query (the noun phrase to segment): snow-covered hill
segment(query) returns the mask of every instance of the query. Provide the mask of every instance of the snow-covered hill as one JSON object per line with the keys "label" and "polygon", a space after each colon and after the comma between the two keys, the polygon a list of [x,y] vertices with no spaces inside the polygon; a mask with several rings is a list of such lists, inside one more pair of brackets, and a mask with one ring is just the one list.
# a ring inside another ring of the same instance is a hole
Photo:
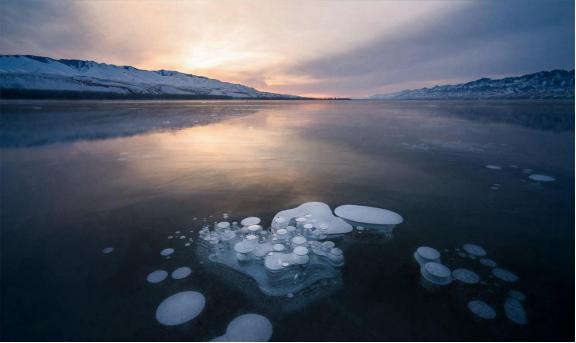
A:
{"label": "snow-covered hill", "polygon": [[395,93],[374,95],[369,98],[374,99],[396,99],[400,100],[435,99],[574,99],[574,70],[569,71],[563,70],[551,70],[525,75],[518,77],[511,77],[494,80],[488,78],[484,78],[474,81],[462,84],[438,86],[412,90],[406,90]]}
{"label": "snow-covered hill", "polygon": [[46,57],[26,55],[0,55],[0,92],[3,97],[56,97],[60,96],[73,97],[84,97],[145,98],[149,97],[160,98],[166,97],[171,98],[261,98],[270,99],[299,98],[294,96],[264,92],[245,86],[178,72],[165,70],[152,71],[142,70],[128,66],[119,66],[89,61],[62,59],[58,60]]}

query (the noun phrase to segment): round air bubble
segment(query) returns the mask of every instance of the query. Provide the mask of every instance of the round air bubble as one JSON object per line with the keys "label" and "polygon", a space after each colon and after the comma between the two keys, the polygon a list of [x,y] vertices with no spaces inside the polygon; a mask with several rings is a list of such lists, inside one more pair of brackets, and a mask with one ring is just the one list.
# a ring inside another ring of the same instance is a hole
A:
{"label": "round air bubble", "polygon": [[167,278],[168,274],[166,271],[162,270],[157,270],[148,274],[146,278],[147,282],[152,283],[158,283],[163,281]]}
{"label": "round air bubble", "polygon": [[451,273],[450,269],[443,265],[439,263],[434,262],[430,262],[425,264],[421,267],[421,274],[423,278],[432,283],[436,285],[449,285],[452,281]]}
{"label": "round air bubble", "polygon": [[496,262],[494,260],[485,258],[483,258],[479,260],[480,264],[482,264],[484,266],[493,268],[497,266]]}
{"label": "round air bubble", "polygon": [[516,324],[523,325],[527,324],[526,312],[522,304],[519,300],[512,298],[508,298],[505,302],[504,307],[505,313],[507,318]]}
{"label": "round air bubble", "polygon": [[164,249],[159,253],[163,256],[168,256],[174,253],[175,250],[172,248],[168,248]]}
{"label": "round air bubble", "polygon": [[182,279],[188,277],[191,273],[192,272],[191,268],[187,267],[179,267],[172,272],[171,277],[174,279]]}
{"label": "round air bubble", "polygon": [[158,322],[164,325],[169,326],[179,325],[187,322],[195,318],[201,313],[205,306],[205,297],[200,293],[193,291],[187,291],[183,292],[177,293],[163,300],[158,307],[155,315]]}
{"label": "round air bubble", "polygon": [[403,223],[403,218],[399,214],[392,211],[380,208],[366,206],[352,205],[343,205],[336,208],[334,212],[338,217],[358,223],[373,225],[397,225]]}
{"label": "round air bubble", "polygon": [[487,254],[485,250],[480,246],[473,244],[465,244],[464,243],[463,248],[468,254],[479,257],[485,256]]}
{"label": "round air bubble", "polygon": [[499,279],[506,282],[513,283],[518,281],[519,277],[513,273],[507,270],[500,268],[495,268],[492,270],[492,274]]}
{"label": "round air bubble", "polygon": [[246,217],[248,218],[244,218],[241,222],[241,225],[244,226],[258,225],[261,221],[261,219],[257,217]]}
{"label": "round air bubble", "polygon": [[483,319],[493,319],[496,317],[496,313],[493,307],[489,305],[483,301],[478,300],[475,300],[468,302],[467,307],[468,305],[469,310],[477,316]]}
{"label": "round air bubble", "polygon": [[502,168],[501,166],[495,165],[486,165],[485,168],[493,170],[501,170]]}
{"label": "round air bubble", "polygon": [[452,277],[456,280],[460,281],[467,284],[476,284],[481,281],[479,275],[472,271],[467,269],[455,269],[452,273]]}
{"label": "round air bubble", "polygon": [[427,263],[430,262],[440,262],[440,254],[436,249],[429,247],[422,246],[424,247],[419,247],[414,254],[414,257],[418,263],[422,265]]}
{"label": "round air bubble", "polygon": [[114,248],[112,247],[106,247],[108,248],[104,248],[102,251],[103,254],[109,254],[113,252],[114,250]]}
{"label": "round air bubble", "polygon": [[272,336],[273,330],[272,324],[266,317],[256,314],[245,314],[235,318],[235,319],[230,322],[226,330],[226,336],[229,341],[240,342],[252,341],[255,342],[262,342],[269,341]]}
{"label": "round air bubble", "polygon": [[541,182],[552,182],[556,180],[554,177],[540,174],[532,174],[528,176],[531,180]]}
{"label": "round air bubble", "polygon": [[508,293],[508,295],[512,298],[516,299],[520,301],[525,301],[527,298],[525,294],[517,290],[510,290]]}

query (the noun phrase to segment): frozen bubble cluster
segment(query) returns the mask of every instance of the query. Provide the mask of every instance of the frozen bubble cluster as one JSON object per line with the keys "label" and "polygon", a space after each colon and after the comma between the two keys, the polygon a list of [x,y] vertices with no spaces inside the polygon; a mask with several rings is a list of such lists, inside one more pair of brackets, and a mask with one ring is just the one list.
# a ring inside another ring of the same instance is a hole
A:
{"label": "frozen bubble cluster", "polygon": [[114,250],[114,248],[112,247],[106,247],[108,248],[104,248],[102,251],[103,254],[109,254],[113,252]]}
{"label": "frozen bubble cluster", "polygon": [[[466,243],[461,248],[449,249],[443,249],[445,256],[441,256],[438,250],[425,246],[419,247],[414,253],[414,257],[420,266],[421,284],[426,289],[435,289],[452,284],[452,280],[458,281],[451,288],[460,287],[462,294],[469,294],[473,297],[467,304],[468,310],[481,319],[493,319],[497,317],[497,312],[502,310],[503,314],[500,318],[505,318],[519,325],[527,324],[526,312],[523,303],[527,298],[525,294],[515,289],[507,289],[506,285],[519,282],[519,277],[511,271],[498,267],[496,262],[488,257],[487,251],[482,247],[476,244]],[[497,299],[508,299],[503,303],[498,304]],[[447,260],[449,265],[442,264],[441,259]],[[451,265],[458,266],[450,271]]]}
{"label": "frozen bubble cluster", "polygon": [[485,302],[480,300],[474,300],[469,302],[468,303],[468,309],[474,314],[480,318],[485,319],[494,319],[496,316],[496,312],[493,307],[489,305]]}
{"label": "frozen bubble cluster", "polygon": [[163,281],[167,278],[168,274],[166,271],[162,270],[158,270],[154,271],[149,274],[148,275],[146,279],[148,283],[159,283]]}
{"label": "frozen bubble cluster", "polygon": [[[306,202],[294,208],[280,211],[275,215],[269,225],[265,225],[259,217],[247,217],[238,222],[222,222],[204,226],[199,232],[199,241],[197,254],[203,261],[225,266],[232,271],[236,271],[235,275],[242,275],[256,281],[261,291],[267,295],[295,298],[307,294],[309,290],[317,289],[326,285],[335,284],[340,277],[340,269],[345,263],[344,252],[330,239],[351,232],[353,228],[348,219],[335,216],[327,204],[320,202]],[[366,218],[353,217],[358,221],[372,222],[379,219],[368,214]]]}
{"label": "frozen bubble cluster", "polygon": [[179,325],[187,322],[195,318],[201,313],[205,306],[205,298],[201,293],[193,291],[185,291],[183,292],[177,293],[163,300],[158,307],[156,311],[156,318],[158,322],[164,325],[169,326]]}

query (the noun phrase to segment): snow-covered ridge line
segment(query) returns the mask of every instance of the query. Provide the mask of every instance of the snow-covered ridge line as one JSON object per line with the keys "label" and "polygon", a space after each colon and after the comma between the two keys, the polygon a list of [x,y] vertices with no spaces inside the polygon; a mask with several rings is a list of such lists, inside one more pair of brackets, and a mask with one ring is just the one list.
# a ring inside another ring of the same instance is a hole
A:
{"label": "snow-covered ridge line", "polygon": [[410,100],[451,99],[574,99],[574,70],[569,71],[563,70],[553,70],[551,71],[543,71],[516,77],[509,77],[501,79],[494,79],[484,78],[463,84],[436,86],[431,88],[411,89],[389,94],[379,94],[369,97],[373,99]]}
{"label": "snow-covered ridge line", "polygon": [[0,88],[2,95],[12,97],[45,96],[72,95],[93,97],[100,94],[118,98],[127,97],[162,97],[197,98],[201,97],[226,98],[293,99],[300,97],[288,95],[264,92],[239,84],[230,83],[195,75],[166,70],[151,71],[138,69],[130,66],[120,66],[90,61],[66,59],[54,59],[46,57],[27,55],[0,55]]}

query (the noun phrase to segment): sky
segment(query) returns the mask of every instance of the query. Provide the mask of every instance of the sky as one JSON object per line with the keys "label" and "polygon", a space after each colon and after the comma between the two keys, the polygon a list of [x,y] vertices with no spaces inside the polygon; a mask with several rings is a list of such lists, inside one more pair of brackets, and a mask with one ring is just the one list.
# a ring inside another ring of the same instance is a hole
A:
{"label": "sky", "polygon": [[101,0],[0,0],[0,54],[30,54],[56,58],[83,59],[153,70],[168,69],[244,84],[264,91],[309,96],[359,97],[442,84],[465,82],[484,77],[494,78],[519,75],[545,70],[574,68],[574,0],[496,0],[396,1],[354,0]]}

